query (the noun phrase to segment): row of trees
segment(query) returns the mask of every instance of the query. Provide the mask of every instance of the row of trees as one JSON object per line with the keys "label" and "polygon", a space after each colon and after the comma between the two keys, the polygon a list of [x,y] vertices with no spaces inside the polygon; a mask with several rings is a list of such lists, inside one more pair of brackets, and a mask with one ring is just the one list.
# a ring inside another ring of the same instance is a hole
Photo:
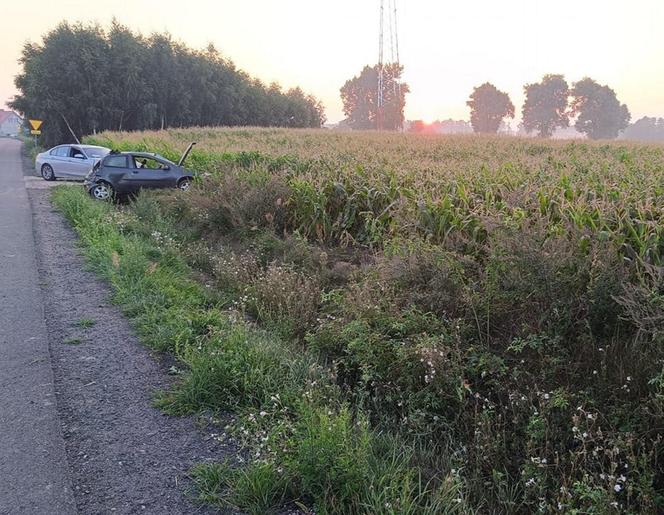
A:
{"label": "row of trees", "polygon": [[157,34],[144,37],[113,21],[109,30],[105,31],[97,25],[70,25],[64,22],[45,36],[42,44],[26,43],[21,56],[22,72],[14,79],[19,93],[9,105],[29,117],[43,119],[45,144],[54,144],[71,139],[71,132],[79,136],[103,130],[135,130],[185,126],[252,125],[259,126],[320,127],[324,122],[324,109],[318,100],[296,88],[284,92],[276,82],[267,86],[238,69],[212,46],[203,51],[193,50],[173,40],[169,35]]}
{"label": "row of trees", "polygon": [[[535,133],[542,137],[550,137],[557,128],[569,127],[571,119],[575,119],[574,128],[592,139],[614,139],[629,125],[630,115],[627,106],[619,102],[614,91],[606,85],[601,85],[588,77],[577,82],[570,88],[563,75],[547,75],[539,82],[524,86],[525,100],[522,110],[523,128],[529,133]],[[505,117],[514,118],[515,108],[507,93],[500,91],[492,84],[488,82],[475,88],[467,103],[471,110],[471,124],[476,133],[496,133]]]}
{"label": "row of trees", "polygon": [[620,137],[627,139],[645,141],[664,141],[664,118],[647,117],[643,117],[627,127]]}
{"label": "row of trees", "polygon": [[[535,133],[541,137],[550,137],[556,129],[569,127],[572,119],[577,130],[592,139],[610,139],[616,137],[629,126],[630,114],[626,105],[620,103],[612,89],[589,78],[584,78],[570,87],[563,75],[546,75],[540,82],[524,85],[525,100],[522,110],[522,128],[529,133]],[[372,67],[366,66],[359,75],[347,81],[340,91],[346,118],[343,123],[347,127],[360,130],[377,128],[379,117],[382,116],[383,128],[387,130],[397,130],[403,126],[406,94],[410,91],[408,85],[401,81],[403,67],[395,65],[384,66],[383,113],[378,111],[378,65]],[[499,90],[489,82],[475,88],[467,103],[471,111],[470,122],[474,131],[478,133],[496,133],[505,119],[515,117],[515,107],[508,94]],[[649,120],[640,125],[652,124]]]}

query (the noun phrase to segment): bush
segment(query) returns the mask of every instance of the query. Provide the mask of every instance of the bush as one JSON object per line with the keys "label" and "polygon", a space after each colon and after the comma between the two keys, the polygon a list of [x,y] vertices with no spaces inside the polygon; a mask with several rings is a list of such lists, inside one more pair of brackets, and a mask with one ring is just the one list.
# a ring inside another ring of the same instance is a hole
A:
{"label": "bush", "polygon": [[347,513],[351,506],[359,506],[362,497],[368,486],[368,462],[371,449],[371,436],[366,420],[359,419],[355,424],[347,408],[343,408],[337,413],[304,405],[300,410],[297,426],[292,443],[293,448],[287,462],[288,470],[296,477],[302,492],[313,500],[318,508],[333,513]]}
{"label": "bush", "polygon": [[319,307],[321,296],[321,291],[317,283],[303,274],[288,268],[272,263],[265,271],[254,279],[252,290],[254,296],[253,307],[257,318],[285,338],[301,338],[314,326]]}
{"label": "bush", "polygon": [[264,333],[249,328],[240,323],[227,320],[221,327],[217,328],[199,345],[186,347],[183,358],[189,370],[178,387],[161,401],[161,405],[175,412],[188,412],[211,409],[231,409],[241,407],[260,408],[270,403],[271,396],[279,395],[283,402],[291,406],[300,398],[309,380],[325,380],[322,371],[307,355],[298,356],[294,353],[285,351],[280,341]]}

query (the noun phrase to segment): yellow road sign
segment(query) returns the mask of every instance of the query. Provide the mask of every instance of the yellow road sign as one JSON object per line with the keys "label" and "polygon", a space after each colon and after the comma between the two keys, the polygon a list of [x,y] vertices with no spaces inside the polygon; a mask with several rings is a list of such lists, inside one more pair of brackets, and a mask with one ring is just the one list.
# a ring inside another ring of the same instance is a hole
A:
{"label": "yellow road sign", "polygon": [[29,122],[31,126],[34,131],[39,131],[40,128],[43,122],[42,120],[36,120],[30,119]]}
{"label": "yellow road sign", "polygon": [[34,135],[39,135],[41,134],[41,130],[31,130],[31,134]]}

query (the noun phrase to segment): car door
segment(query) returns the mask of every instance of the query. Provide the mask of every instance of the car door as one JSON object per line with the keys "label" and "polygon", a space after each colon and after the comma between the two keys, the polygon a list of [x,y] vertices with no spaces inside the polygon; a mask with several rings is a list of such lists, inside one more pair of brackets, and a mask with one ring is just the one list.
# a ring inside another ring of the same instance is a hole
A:
{"label": "car door", "polygon": [[155,158],[144,156],[134,156],[134,167],[131,175],[137,189],[142,188],[151,189],[175,187],[175,180],[173,171],[169,165]]}
{"label": "car door", "polygon": [[[133,161],[131,157],[124,154],[109,154],[103,159],[97,172],[105,180],[111,183],[118,193],[126,193],[131,191],[132,184],[130,178],[132,174]],[[132,161],[130,166],[129,161]]]}
{"label": "car door", "polygon": [[146,187],[149,177],[150,170],[143,167],[140,160],[140,156],[128,155],[128,170],[123,179],[123,189],[127,192],[137,192],[142,188]]}
{"label": "car door", "polygon": [[70,146],[68,145],[62,145],[54,148],[49,157],[49,163],[52,167],[56,176],[59,177],[63,177],[68,175],[69,164]]}
{"label": "car door", "polygon": [[83,178],[88,174],[94,163],[85,153],[80,147],[74,146],[70,146],[69,165],[69,176],[72,177]]}

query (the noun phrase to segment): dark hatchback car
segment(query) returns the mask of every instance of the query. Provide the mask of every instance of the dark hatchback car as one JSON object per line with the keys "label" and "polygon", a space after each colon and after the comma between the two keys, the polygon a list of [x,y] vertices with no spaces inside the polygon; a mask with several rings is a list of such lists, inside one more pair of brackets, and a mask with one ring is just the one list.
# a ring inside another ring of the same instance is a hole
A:
{"label": "dark hatchback car", "polygon": [[194,144],[191,144],[183,155],[178,164],[172,162],[158,154],[142,152],[112,152],[105,157],[97,164],[86,178],[84,184],[86,189],[92,197],[98,200],[107,200],[118,197],[123,197],[143,189],[176,188],[187,190],[190,186],[193,179],[193,174],[181,166]]}

